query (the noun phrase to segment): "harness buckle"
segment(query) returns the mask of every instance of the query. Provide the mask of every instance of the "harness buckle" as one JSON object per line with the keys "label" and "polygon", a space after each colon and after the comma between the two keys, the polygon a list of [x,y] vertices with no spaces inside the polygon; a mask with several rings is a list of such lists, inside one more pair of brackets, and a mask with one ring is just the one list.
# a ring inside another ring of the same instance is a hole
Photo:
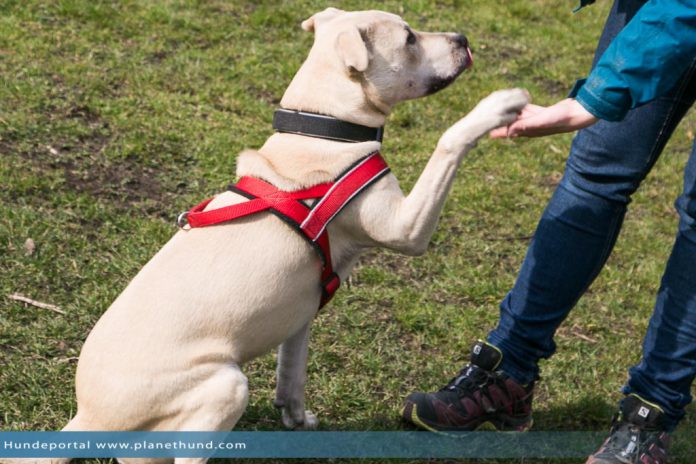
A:
{"label": "harness buckle", "polygon": [[182,213],[178,216],[176,221],[177,225],[180,229],[184,229],[188,224],[188,220],[189,212],[187,211]]}

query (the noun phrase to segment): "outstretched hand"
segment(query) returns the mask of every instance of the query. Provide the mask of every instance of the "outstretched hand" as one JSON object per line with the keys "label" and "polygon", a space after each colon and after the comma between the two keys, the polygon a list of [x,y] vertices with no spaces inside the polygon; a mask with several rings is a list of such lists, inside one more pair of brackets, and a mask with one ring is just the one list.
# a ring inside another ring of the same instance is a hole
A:
{"label": "outstretched hand", "polygon": [[567,98],[549,107],[544,107],[532,104],[526,105],[513,123],[507,126],[501,127],[490,132],[491,138],[524,137],[535,137],[574,131],[591,125],[599,120],[574,99]]}

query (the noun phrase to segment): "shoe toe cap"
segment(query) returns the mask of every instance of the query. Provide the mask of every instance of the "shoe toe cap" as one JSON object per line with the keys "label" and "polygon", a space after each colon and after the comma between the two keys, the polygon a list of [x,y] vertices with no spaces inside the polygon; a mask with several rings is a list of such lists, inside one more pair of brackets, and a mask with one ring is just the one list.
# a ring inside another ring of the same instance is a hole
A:
{"label": "shoe toe cap", "polygon": [[431,399],[427,393],[419,392],[412,393],[406,398],[403,413],[404,418],[412,422],[415,414],[420,418],[428,420],[436,417],[436,413],[433,405]]}

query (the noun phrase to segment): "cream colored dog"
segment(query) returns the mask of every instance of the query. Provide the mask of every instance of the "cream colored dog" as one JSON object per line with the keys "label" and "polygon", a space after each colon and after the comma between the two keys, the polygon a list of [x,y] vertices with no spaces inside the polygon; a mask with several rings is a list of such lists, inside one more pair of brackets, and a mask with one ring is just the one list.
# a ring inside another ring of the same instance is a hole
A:
{"label": "cream colored dog", "polygon": [[[282,411],[282,423],[289,428],[314,428],[318,421],[304,406],[308,336],[320,299],[318,255],[307,242],[272,214],[262,213],[218,226],[180,231],[151,259],[100,319],[85,342],[78,364],[76,381],[78,412],[64,430],[186,430],[221,431],[233,428],[248,404],[247,380],[239,366],[279,345],[276,404]],[[416,32],[398,16],[380,11],[346,12],[330,8],[302,22],[302,28],[315,34],[314,46],[281,100],[283,108],[330,115],[339,119],[373,127],[381,126],[395,103],[427,95],[449,84],[471,63],[465,39],[458,34]],[[445,132],[411,193],[405,198],[393,174],[383,177],[354,200],[329,226],[334,267],[342,280],[347,278],[360,253],[372,247],[386,247],[408,255],[424,254],[461,159],[491,129],[510,123],[528,100],[527,92],[516,89],[494,92]],[[259,177],[284,190],[294,190],[333,180],[355,161],[380,148],[379,142],[347,143],[277,132],[258,150],[239,154],[237,174]],[[247,201],[233,192],[219,194],[209,208]]]}

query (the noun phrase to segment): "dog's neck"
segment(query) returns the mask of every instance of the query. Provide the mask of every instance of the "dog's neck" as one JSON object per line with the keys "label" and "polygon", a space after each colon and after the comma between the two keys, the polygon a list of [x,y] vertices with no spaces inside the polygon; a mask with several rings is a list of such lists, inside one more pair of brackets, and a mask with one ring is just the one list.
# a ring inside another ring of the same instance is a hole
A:
{"label": "dog's neck", "polygon": [[391,109],[390,105],[380,99],[369,84],[365,82],[362,76],[347,76],[345,69],[337,68],[334,64],[325,63],[310,56],[292,80],[279,105],[285,109],[294,110],[327,115],[344,121],[375,128],[383,126]]}
{"label": "dog's neck", "polygon": [[[258,151],[250,150],[241,153],[237,160],[237,176],[247,175],[261,178],[281,189],[291,191],[335,180],[342,172],[359,159],[381,148],[381,143],[377,141],[355,143],[330,140],[290,133],[274,133]],[[293,79],[280,102],[280,106],[285,109],[327,115],[344,121],[375,128],[383,126],[391,107],[371,91],[369,84],[356,76],[348,76],[345,70],[334,63],[325,61],[316,54],[312,52]]]}

